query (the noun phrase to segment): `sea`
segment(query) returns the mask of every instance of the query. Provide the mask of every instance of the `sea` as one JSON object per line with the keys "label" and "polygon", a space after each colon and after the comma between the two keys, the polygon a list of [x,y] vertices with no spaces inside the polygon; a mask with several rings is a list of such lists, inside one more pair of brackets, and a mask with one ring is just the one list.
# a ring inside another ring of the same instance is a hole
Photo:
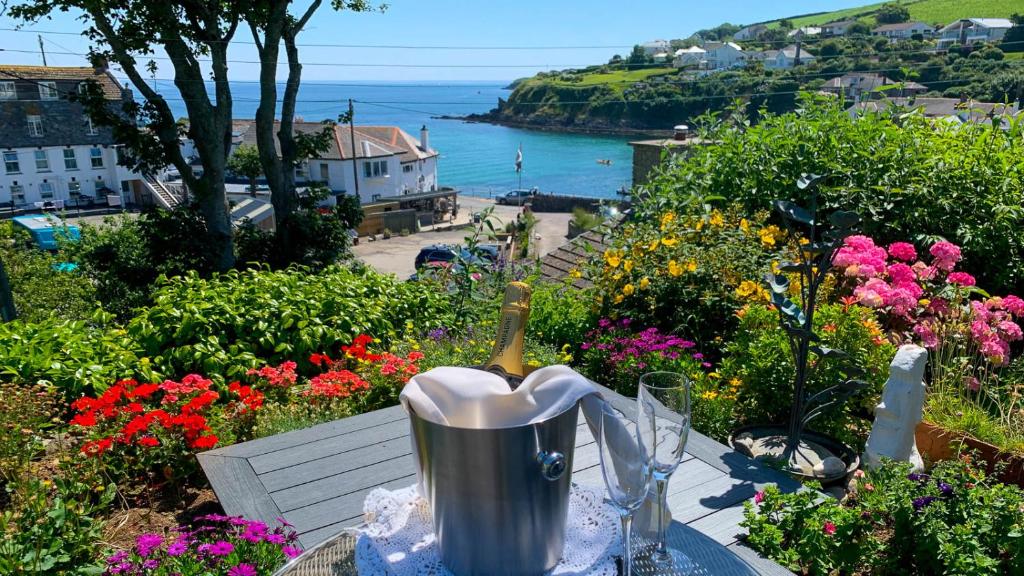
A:
{"label": "sea", "polygon": [[[595,198],[615,198],[619,189],[631,187],[632,151],[625,137],[585,135],[513,128],[439,117],[484,113],[495,107],[499,98],[508,98],[507,82],[426,82],[304,81],[300,86],[296,115],[306,121],[335,120],[348,109],[348,99],[354,100],[355,125],[395,125],[419,139],[421,126],[428,126],[430,146],[439,152],[438,177],[440,184],[457,188],[466,194],[487,197],[512,189],[537,187],[541,192]],[[234,118],[253,118],[259,102],[259,84],[254,82],[231,82]],[[155,87],[166,96],[177,118],[186,116],[184,102],[169,81],[155,81]],[[522,147],[523,167],[521,174],[515,171],[516,153]],[[608,165],[597,160],[611,160]]]}

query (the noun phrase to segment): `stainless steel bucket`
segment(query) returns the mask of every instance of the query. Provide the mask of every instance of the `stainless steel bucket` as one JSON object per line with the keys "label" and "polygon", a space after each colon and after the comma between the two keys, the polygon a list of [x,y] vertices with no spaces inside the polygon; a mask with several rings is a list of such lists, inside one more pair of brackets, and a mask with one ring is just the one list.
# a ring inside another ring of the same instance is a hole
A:
{"label": "stainless steel bucket", "polygon": [[540,574],[555,567],[562,557],[579,403],[557,416],[543,422],[525,426],[497,429],[465,429],[435,424],[410,413],[413,440],[419,467],[418,473],[430,504],[443,564],[457,576],[484,575],[526,576]]}

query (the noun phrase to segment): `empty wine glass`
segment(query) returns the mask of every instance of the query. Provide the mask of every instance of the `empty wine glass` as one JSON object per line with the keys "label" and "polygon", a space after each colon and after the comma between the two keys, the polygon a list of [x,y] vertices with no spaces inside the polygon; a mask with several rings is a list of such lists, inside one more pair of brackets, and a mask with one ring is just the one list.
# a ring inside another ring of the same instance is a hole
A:
{"label": "empty wine glass", "polygon": [[656,546],[648,559],[659,572],[678,573],[688,571],[693,565],[689,558],[677,550],[669,548],[667,544],[667,526],[663,520],[667,509],[667,488],[669,480],[683,459],[690,428],[690,382],[684,375],[672,372],[651,372],[640,377],[637,403],[638,421],[650,421],[653,425],[641,427],[641,439],[645,452],[652,456],[652,474],[658,497],[657,516],[658,536]]}
{"label": "empty wine glass", "polygon": [[600,464],[603,478],[607,487],[611,502],[620,516],[622,527],[623,567],[622,575],[628,576],[632,575],[632,555],[631,550],[633,514],[643,503],[648,493],[651,479],[651,461],[641,442],[637,421],[607,403],[603,403],[597,438],[600,450]]}

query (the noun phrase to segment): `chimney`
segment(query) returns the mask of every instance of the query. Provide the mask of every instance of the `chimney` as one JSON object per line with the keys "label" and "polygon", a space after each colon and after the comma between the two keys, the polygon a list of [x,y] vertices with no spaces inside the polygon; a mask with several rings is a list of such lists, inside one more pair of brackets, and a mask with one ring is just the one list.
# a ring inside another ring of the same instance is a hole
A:
{"label": "chimney", "polygon": [[428,129],[424,123],[421,129],[421,136],[419,146],[420,150],[424,152],[429,152],[429,133]]}

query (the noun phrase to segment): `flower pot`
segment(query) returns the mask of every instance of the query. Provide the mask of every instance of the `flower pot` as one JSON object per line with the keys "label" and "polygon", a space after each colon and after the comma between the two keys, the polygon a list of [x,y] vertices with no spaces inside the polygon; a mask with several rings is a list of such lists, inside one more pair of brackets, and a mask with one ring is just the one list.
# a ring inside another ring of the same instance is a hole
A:
{"label": "flower pot", "polygon": [[996,464],[1003,464],[1006,468],[997,476],[1002,482],[1015,484],[1024,488],[1024,460],[1021,456],[1001,451],[998,447],[959,432],[948,430],[930,422],[922,421],[915,430],[915,437],[918,449],[924,459],[930,463],[956,458],[962,453],[975,451],[978,458],[986,463],[987,473],[994,473]]}
{"label": "flower pot", "polygon": [[[807,473],[788,467],[781,468],[799,481],[817,480],[825,488],[838,485],[844,486],[849,475],[853,473],[860,466],[860,459],[856,452],[837,439],[822,434],[806,431],[801,436],[801,444],[808,443],[818,448],[823,448],[829,453],[842,461],[845,466],[843,470],[824,476]],[[769,454],[759,454],[757,448],[753,448],[745,439],[762,440],[764,444],[775,446],[784,446],[789,430],[782,426],[748,425],[740,428],[730,433],[729,444],[739,452],[757,459],[769,459]]]}

